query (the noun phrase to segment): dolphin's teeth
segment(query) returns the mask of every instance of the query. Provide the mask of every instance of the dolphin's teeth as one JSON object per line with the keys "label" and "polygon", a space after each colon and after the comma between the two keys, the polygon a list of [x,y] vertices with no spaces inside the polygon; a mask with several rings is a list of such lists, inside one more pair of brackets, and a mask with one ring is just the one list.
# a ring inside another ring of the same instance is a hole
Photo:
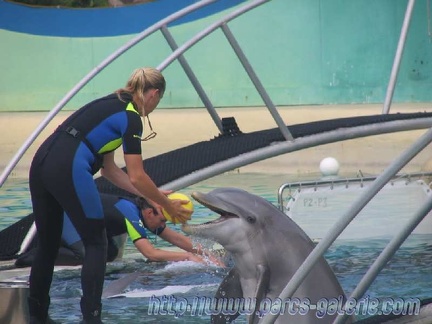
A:
{"label": "dolphin's teeth", "polygon": [[214,220],[210,221],[200,224],[201,225],[205,225],[218,223],[223,221],[224,219],[225,221],[225,217],[222,216]]}
{"label": "dolphin's teeth", "polygon": [[220,217],[212,221],[207,222],[200,224],[192,225],[189,227],[197,227],[214,224],[220,223],[230,218],[238,218],[238,216],[234,214],[230,213],[219,207],[211,204],[210,202],[206,201],[205,196],[197,192],[193,192],[195,193],[192,193],[192,197],[198,202],[205,207],[216,213],[220,215]]}
{"label": "dolphin's teeth", "polygon": [[220,217],[217,219],[206,223],[216,223],[224,221],[227,219],[232,218],[238,218],[238,216],[233,214],[223,213],[225,214],[220,214]]}
{"label": "dolphin's teeth", "polygon": [[194,228],[197,228],[209,225],[216,224],[223,222],[230,218],[238,218],[238,216],[233,214],[227,214],[220,215],[220,217],[214,220],[199,224],[195,224],[191,225],[190,224],[186,224],[182,226],[182,230],[189,233],[189,232],[193,231]]}
{"label": "dolphin's teeth", "polygon": [[224,214],[220,214],[221,216],[221,218],[238,218],[238,216],[234,214],[226,213]]}

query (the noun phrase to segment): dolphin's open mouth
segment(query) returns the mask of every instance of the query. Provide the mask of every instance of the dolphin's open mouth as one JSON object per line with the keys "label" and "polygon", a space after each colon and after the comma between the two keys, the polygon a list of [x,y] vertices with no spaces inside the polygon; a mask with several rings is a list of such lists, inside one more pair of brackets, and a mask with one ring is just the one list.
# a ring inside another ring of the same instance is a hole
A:
{"label": "dolphin's open mouth", "polygon": [[201,224],[202,225],[212,223],[218,223],[228,218],[237,217],[238,219],[238,216],[223,209],[223,207],[216,203],[218,202],[213,200],[211,201],[207,200],[208,195],[204,195],[199,193],[200,192],[194,192],[193,194],[192,192],[192,197],[198,202],[205,207],[216,213],[220,216],[219,218],[212,221]]}
{"label": "dolphin's open mouth", "polygon": [[222,222],[230,218],[238,218],[238,216],[223,209],[223,207],[218,204],[218,201],[214,199],[207,199],[205,198],[210,198],[209,195],[204,195],[200,193],[194,192],[191,196],[198,202],[202,205],[208,208],[221,216],[218,219],[200,224],[198,225],[188,225],[191,226],[199,226],[211,224],[218,223]]}

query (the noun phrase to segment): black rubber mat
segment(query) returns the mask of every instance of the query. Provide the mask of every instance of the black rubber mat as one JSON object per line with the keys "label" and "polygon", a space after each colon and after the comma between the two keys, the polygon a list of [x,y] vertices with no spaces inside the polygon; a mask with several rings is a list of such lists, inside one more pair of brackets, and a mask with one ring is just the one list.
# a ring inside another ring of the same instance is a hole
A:
{"label": "black rubber mat", "polygon": [[30,214],[17,222],[6,228],[0,232],[0,260],[9,260],[14,258],[19,251],[22,243],[30,228],[32,224],[34,219],[33,214]]}
{"label": "black rubber mat", "polygon": [[[278,127],[273,129],[265,130],[248,133],[241,133],[238,129],[234,132],[227,130],[225,135],[220,135],[208,141],[203,141],[147,159],[143,161],[146,171],[158,186],[163,185],[193,172],[230,158],[268,146],[275,142],[283,141],[285,140]],[[404,114],[398,113],[396,114],[376,115],[326,120],[288,126],[294,138],[303,137],[326,132],[342,128],[347,128],[399,120],[406,120],[420,118],[432,117],[432,113],[414,113]],[[128,193],[116,187],[107,180],[103,178],[97,178],[96,183],[100,192],[128,195]]]}
{"label": "black rubber mat", "polygon": [[[285,140],[278,128],[247,133],[242,133],[233,117],[223,119],[223,133],[208,141],[203,141],[150,158],[143,161],[146,171],[156,184],[160,186],[196,171],[227,159],[268,146],[275,142],[279,142]],[[294,138],[303,137],[326,132],[342,128],[348,128],[400,120],[405,120],[432,117],[432,113],[398,113],[394,114],[384,114],[326,120],[288,126],[290,131]],[[29,215],[0,232],[0,260],[13,259],[19,250],[21,243],[31,226],[33,218]],[[104,178],[100,177],[95,180],[98,190],[102,193],[113,194],[128,197],[129,193],[115,186]]]}

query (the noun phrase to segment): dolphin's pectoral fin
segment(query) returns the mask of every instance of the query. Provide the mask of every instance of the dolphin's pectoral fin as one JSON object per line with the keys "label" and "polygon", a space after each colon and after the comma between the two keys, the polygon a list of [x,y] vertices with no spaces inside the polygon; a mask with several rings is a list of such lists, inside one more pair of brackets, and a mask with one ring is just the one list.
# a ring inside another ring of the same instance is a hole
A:
{"label": "dolphin's pectoral fin", "polygon": [[138,271],[128,274],[121,278],[113,281],[105,287],[102,294],[102,298],[108,298],[115,295],[120,294],[134,281],[139,277],[142,273]]}
{"label": "dolphin's pectoral fin", "polygon": [[262,264],[258,264],[257,267],[258,280],[255,295],[256,298],[256,302],[254,311],[249,318],[249,324],[250,324],[258,323],[261,318],[256,316],[260,313],[259,306],[261,303],[262,299],[266,296],[269,286],[270,273],[268,268]]}
{"label": "dolphin's pectoral fin", "polygon": [[[243,291],[240,282],[240,277],[237,269],[234,266],[229,272],[223,280],[220,285],[215,295],[215,299],[216,299],[218,303],[222,303],[224,299],[230,298],[234,299],[243,297]],[[227,315],[220,314],[211,316],[211,323],[216,324],[224,324],[229,323],[236,319],[240,315],[237,311],[235,314]]]}

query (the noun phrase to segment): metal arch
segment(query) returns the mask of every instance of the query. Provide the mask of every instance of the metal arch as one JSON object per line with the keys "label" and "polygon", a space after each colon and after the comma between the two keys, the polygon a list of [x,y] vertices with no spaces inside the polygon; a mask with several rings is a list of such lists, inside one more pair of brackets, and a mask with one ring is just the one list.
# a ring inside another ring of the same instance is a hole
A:
{"label": "metal arch", "polygon": [[[201,100],[212,118],[218,129],[221,134],[223,133],[223,128],[221,120],[209,98],[207,94],[201,85],[185,57],[181,53],[177,58],[179,63],[182,67],[187,76],[197,92]],[[179,47],[166,26],[161,27],[161,31],[167,42],[172,50],[174,51]]]}
{"label": "metal arch", "polygon": [[[297,270],[278,297],[282,300],[292,296],[310,272],[315,264],[324,254],[335,240],[358,214],[389,180],[412,159],[424,149],[432,140],[432,128],[431,128],[408,148],[395,160],[390,164],[372,184],[369,189],[359,196],[354,202],[349,210],[343,214],[331,228],[328,233],[317,245]],[[432,205],[429,199],[408,226],[404,226],[403,231],[392,240],[394,247],[398,244],[400,239],[410,227],[414,222],[421,221],[420,217],[424,216],[424,209]],[[264,318],[261,324],[270,324],[276,321],[278,314],[270,315]],[[358,285],[356,290],[360,291],[364,288],[362,282],[362,286]],[[375,261],[381,263],[381,257]],[[368,279],[369,275],[364,280],[364,284]]]}
{"label": "metal arch", "polygon": [[142,32],[122,46],[104,60],[91,71],[68,92],[50,112],[27,139],[3,171],[0,177],[0,187],[2,186],[16,165],[30,146],[48,124],[57,114],[78,92],[81,89],[101,71],[112,62],[143,39],[150,35],[164,26],[192,12],[210,4],[218,0],[201,0],[161,20],[157,23]]}
{"label": "metal arch", "polygon": [[[0,187],[2,186],[16,165],[34,141],[57,114],[78,92],[81,89],[107,66],[117,58],[142,40],[156,31],[160,29],[171,48],[175,48],[176,44],[170,35],[166,27],[169,23],[178,19],[191,12],[214,2],[218,0],[201,0],[161,20],[157,23],[142,32],[118,49],[99,64],[70,90],[48,114],[44,119],[27,139],[0,175]],[[217,22],[197,35],[192,39],[176,50],[164,61],[156,68],[161,71],[176,59],[177,59],[190,47],[222,24],[227,22],[248,11],[270,0],[257,0],[249,3],[224,17],[221,22]],[[222,126],[219,118],[207,97],[196,79],[193,78],[193,74],[191,68],[187,69],[187,63],[183,58],[181,62],[186,73],[192,82],[202,99],[208,99],[203,101],[219,130],[221,130]],[[290,139],[288,131],[282,131],[286,138]],[[271,115],[278,116],[278,112],[275,108]]]}
{"label": "metal arch", "polygon": [[[409,219],[407,224],[394,236],[375,260],[349,297],[349,300],[358,299],[364,294],[387,263],[393,256],[408,237],[414,230],[419,223],[425,218],[432,208],[432,196],[430,196],[421,206],[414,215]],[[342,309],[343,316],[340,313],[332,324],[340,324],[345,323],[348,318],[346,310],[346,303]]]}
{"label": "metal arch", "polygon": [[256,0],[247,4],[225,16],[219,20],[210,25],[206,28],[184,43],[165,59],[157,68],[158,70],[162,71],[170,65],[178,57],[186,52],[190,48],[217,29],[223,24],[228,22],[241,15],[266,2],[268,2],[271,0]]}
{"label": "metal arch", "polygon": [[388,85],[382,112],[384,114],[388,114],[390,109],[396,83],[400,65],[406,41],[407,34],[409,27],[411,19],[413,9],[415,4],[415,0],[409,0],[406,11],[403,23],[397,48],[391,72],[390,79]]}
{"label": "metal arch", "polygon": [[252,82],[263,100],[265,104],[279,128],[282,134],[287,141],[291,141],[294,139],[288,128],[280,115],[261,82],[256,74],[231,31],[226,23],[225,23],[220,26],[222,30],[243,66]]}
{"label": "metal arch", "polygon": [[[271,0],[255,0],[235,10],[209,26],[184,43],[183,45],[179,47],[158,66],[158,70],[162,71],[170,65],[175,59],[184,60],[183,54],[197,43],[220,27],[224,34],[257,90],[280,130],[282,134],[287,141],[292,141],[293,137],[267,93],[258,78],[253,69],[227,25],[228,22],[241,15]],[[205,100],[204,102],[209,112],[213,116],[216,126],[220,128],[218,123],[214,117],[216,113],[211,105],[207,105]],[[201,93],[199,92],[200,96],[202,97]]]}

